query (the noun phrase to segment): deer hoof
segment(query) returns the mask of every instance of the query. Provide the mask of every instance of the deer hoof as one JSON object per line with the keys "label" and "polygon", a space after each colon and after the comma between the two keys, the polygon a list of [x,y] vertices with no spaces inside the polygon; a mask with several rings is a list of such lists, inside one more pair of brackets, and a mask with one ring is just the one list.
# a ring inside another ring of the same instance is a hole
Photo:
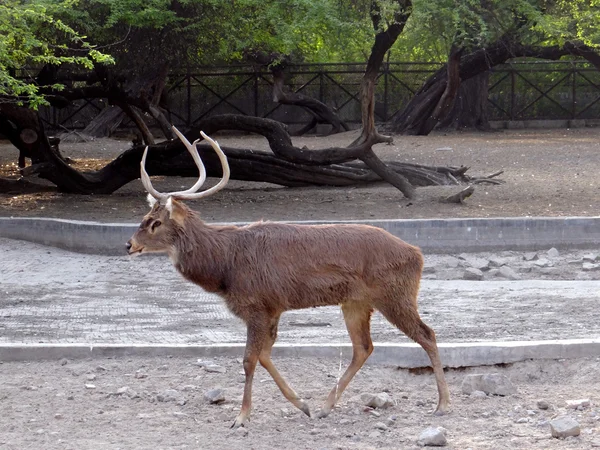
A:
{"label": "deer hoof", "polygon": [[244,426],[247,421],[247,417],[246,417],[241,414],[240,413],[233,423],[230,428],[232,429],[236,429],[242,426]]}
{"label": "deer hoof", "polygon": [[446,408],[437,408],[433,413],[434,416],[443,416],[447,414],[448,414],[448,412]]}
{"label": "deer hoof", "polygon": [[305,401],[301,400],[298,405],[296,405],[298,408],[299,409],[309,417],[312,417],[310,411],[308,404]]}
{"label": "deer hoof", "polygon": [[316,417],[320,419],[327,417],[329,415],[330,411],[324,409],[320,410]]}

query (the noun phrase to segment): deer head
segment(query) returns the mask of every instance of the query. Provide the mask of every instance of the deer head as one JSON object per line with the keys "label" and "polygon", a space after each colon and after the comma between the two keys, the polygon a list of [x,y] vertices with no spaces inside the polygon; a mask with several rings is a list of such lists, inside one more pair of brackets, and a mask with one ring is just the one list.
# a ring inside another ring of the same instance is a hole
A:
{"label": "deer head", "polygon": [[201,159],[196,146],[200,138],[191,143],[173,126],[174,131],[190,153],[199,170],[199,179],[189,190],[166,193],[160,193],[153,187],[145,167],[148,147],[145,148],[140,164],[141,172],[141,181],[148,193],[148,199],[151,209],[142,221],[138,229],[127,243],[127,250],[130,255],[146,253],[164,253],[173,248],[175,241],[185,227],[185,220],[191,210],[179,200],[198,199],[211,195],[225,187],[229,179],[230,171],[227,159],[217,142],[201,131],[201,136],[213,147],[221,162],[224,175],[217,185],[201,192],[197,192],[206,181],[206,169]]}

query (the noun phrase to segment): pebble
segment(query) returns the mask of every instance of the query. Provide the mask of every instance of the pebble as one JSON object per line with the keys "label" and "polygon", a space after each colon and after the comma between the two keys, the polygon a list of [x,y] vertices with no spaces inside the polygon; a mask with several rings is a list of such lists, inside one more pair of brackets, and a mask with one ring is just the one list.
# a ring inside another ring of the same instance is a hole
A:
{"label": "pebble", "polygon": [[387,393],[383,392],[378,394],[370,394],[366,393],[361,396],[361,399],[366,406],[374,408],[386,408],[390,407],[394,405],[394,403],[390,396]]}
{"label": "pebble", "polygon": [[463,279],[466,280],[478,281],[483,279],[483,273],[481,270],[471,267],[465,269],[463,273]]}
{"label": "pebble", "polygon": [[538,400],[537,403],[537,407],[541,410],[548,410],[550,406],[550,404],[545,400]]}
{"label": "pebble", "polygon": [[247,436],[249,432],[248,431],[245,427],[241,426],[242,427],[237,428],[235,432],[237,436],[245,437]]}
{"label": "pebble", "polygon": [[96,375],[92,374],[88,374],[86,377],[86,378],[88,381],[92,381],[96,380]]}
{"label": "pebble", "polygon": [[160,402],[174,402],[180,405],[187,403],[185,397],[178,391],[174,389],[168,389],[163,392],[156,395],[156,400]]}
{"label": "pebble", "polygon": [[377,431],[374,431],[370,433],[369,436],[370,439],[377,439],[381,437],[381,432]]}
{"label": "pebble", "polygon": [[507,377],[499,373],[493,373],[489,374],[475,374],[467,375],[464,379],[461,387],[463,393],[470,394],[474,391],[479,390],[488,394],[504,396],[510,395],[516,393],[516,388]]}
{"label": "pebble", "polygon": [[447,440],[445,434],[445,429],[441,427],[431,427],[424,430],[419,436],[417,443],[422,446],[447,446]]}
{"label": "pebble", "polygon": [[148,377],[147,373],[139,370],[135,373],[134,377],[137,379],[144,379]]}
{"label": "pebble", "polygon": [[63,415],[59,413],[56,413],[54,416],[55,419],[63,419]]}
{"label": "pebble", "polygon": [[67,360],[69,359],[63,358],[60,361],[60,365],[62,366],[67,365],[69,361]]}
{"label": "pebble", "polygon": [[85,388],[88,389],[96,389],[96,385],[92,384],[85,384]]}
{"label": "pebble", "polygon": [[485,399],[488,397],[486,393],[483,391],[479,390],[475,390],[470,393],[469,397],[475,399]]}
{"label": "pebble", "polygon": [[225,367],[214,364],[208,364],[204,366],[205,371],[212,373],[226,373],[226,369]]}
{"label": "pebble", "polygon": [[224,390],[220,388],[214,388],[204,393],[204,399],[210,403],[211,404],[219,404],[224,402],[225,400]]}
{"label": "pebble", "polygon": [[524,417],[517,419],[515,422],[519,424],[526,423],[530,422],[529,421],[529,419],[525,417]]}
{"label": "pebble", "polygon": [[582,266],[582,270],[585,271],[593,271],[600,270],[600,263],[595,263],[597,264],[586,262],[584,262]]}
{"label": "pebble", "polygon": [[352,423],[352,420],[346,418],[342,418],[339,422],[340,425],[348,425]]}
{"label": "pebble", "polygon": [[550,421],[550,425],[551,431],[552,436],[556,438],[564,438],[572,436],[578,436],[580,433],[580,426],[578,422],[574,419],[568,416],[562,416],[557,418]]}
{"label": "pebble", "polygon": [[589,399],[579,399],[575,400],[567,400],[566,403],[566,407],[570,409],[581,409],[587,407],[589,407],[591,403]]}
{"label": "pebble", "polygon": [[157,370],[162,371],[167,371],[169,367],[167,366],[169,365],[162,365],[158,367],[157,366]]}
{"label": "pebble", "polygon": [[375,428],[380,430],[384,431],[388,430],[388,426],[382,422],[376,422],[375,424]]}
{"label": "pebble", "polygon": [[547,253],[548,257],[552,258],[556,258],[556,257],[560,256],[560,252],[555,248],[554,247],[547,251]]}

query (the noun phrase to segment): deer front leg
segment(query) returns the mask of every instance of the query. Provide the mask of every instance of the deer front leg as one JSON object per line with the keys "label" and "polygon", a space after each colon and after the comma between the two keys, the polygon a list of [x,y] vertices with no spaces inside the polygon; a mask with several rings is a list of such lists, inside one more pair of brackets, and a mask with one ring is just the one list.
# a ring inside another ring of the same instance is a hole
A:
{"label": "deer front leg", "polygon": [[251,407],[252,386],[255,369],[266,337],[269,330],[269,318],[255,315],[252,319],[247,322],[247,339],[243,364],[245,375],[245,380],[244,391],[241,409],[239,414],[231,427],[235,429],[245,424],[249,418]]}

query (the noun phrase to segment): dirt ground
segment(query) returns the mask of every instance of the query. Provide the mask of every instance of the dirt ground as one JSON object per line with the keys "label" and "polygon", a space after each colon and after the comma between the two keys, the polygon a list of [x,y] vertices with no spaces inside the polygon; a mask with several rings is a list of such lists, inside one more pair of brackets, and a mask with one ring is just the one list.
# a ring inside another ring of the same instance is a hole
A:
{"label": "dirt ground", "polygon": [[[418,200],[408,201],[395,189],[385,184],[360,188],[287,188],[257,183],[231,182],[227,189],[210,198],[191,203],[207,221],[298,220],[324,219],[331,220],[454,217],[579,216],[596,216],[600,209],[600,127],[572,130],[506,130],[487,133],[435,133],[428,137],[396,136],[394,145],[378,144],[375,149],[382,159],[437,165],[469,166],[471,175],[487,175],[503,169],[503,185],[480,185],[464,206],[439,203],[438,198],[456,192],[457,188],[418,188]],[[66,195],[54,192],[19,196],[0,194],[0,216],[44,216],[88,220],[137,222],[147,209],[143,188],[137,179],[110,196],[88,196]],[[102,139],[82,144],[61,143],[63,153],[77,161],[77,167],[84,170],[100,167],[130,146],[128,141]],[[308,136],[294,139],[295,145],[321,149],[331,145],[348,145],[356,136],[356,130],[324,138]],[[218,135],[221,145],[268,151],[267,141],[259,136],[238,136]],[[17,150],[5,141],[0,143],[0,176],[17,176]],[[168,191],[189,187],[195,180],[180,178],[155,181],[159,190]]]}
{"label": "dirt ground", "polygon": [[[430,415],[437,401],[434,378],[429,374],[415,374],[392,367],[366,366],[358,373],[334,411],[326,419],[310,419],[285,400],[265,370],[259,367],[255,378],[251,421],[245,430],[233,431],[229,428],[239,409],[243,387],[240,361],[233,358],[212,360],[227,370],[224,374],[207,372],[193,361],[176,358],[150,359],[97,359],[79,362],[56,361],[43,363],[5,363],[0,366],[0,396],[3,412],[0,416],[0,448],[7,449],[211,449],[416,449],[419,434],[428,426],[445,427],[449,450],[520,449],[526,450],[587,449],[600,446],[600,410],[598,402],[600,360],[525,362],[502,368],[475,368],[447,372],[453,402],[451,413],[441,417]],[[312,410],[316,413],[339,375],[339,361],[312,359],[278,359],[276,363],[295,390],[309,402]],[[461,392],[461,382],[467,373],[499,372],[509,377],[518,389],[517,394],[506,397],[471,398]],[[562,415],[569,415],[580,423],[581,435],[563,440],[552,438],[548,421]],[[360,394],[388,392],[396,404],[388,409],[372,410],[365,407]],[[203,397],[205,392],[216,387],[225,389],[225,403],[211,406]],[[591,398],[591,406],[578,410],[566,409],[566,400]],[[175,389],[174,401],[160,401],[168,389]],[[540,400],[548,401],[550,408],[542,411],[536,404]]]}

